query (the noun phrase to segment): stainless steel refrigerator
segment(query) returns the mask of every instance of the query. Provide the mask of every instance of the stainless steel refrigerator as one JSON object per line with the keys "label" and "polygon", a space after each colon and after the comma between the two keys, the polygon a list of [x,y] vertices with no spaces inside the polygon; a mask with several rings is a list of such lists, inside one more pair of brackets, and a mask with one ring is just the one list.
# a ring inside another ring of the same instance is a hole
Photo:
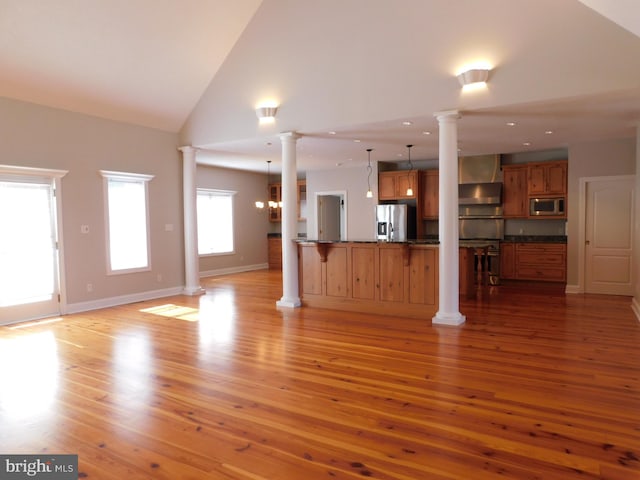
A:
{"label": "stainless steel refrigerator", "polygon": [[415,207],[404,204],[394,204],[390,205],[376,205],[376,237],[378,241],[399,242],[415,239],[415,226],[416,222],[415,213]]}

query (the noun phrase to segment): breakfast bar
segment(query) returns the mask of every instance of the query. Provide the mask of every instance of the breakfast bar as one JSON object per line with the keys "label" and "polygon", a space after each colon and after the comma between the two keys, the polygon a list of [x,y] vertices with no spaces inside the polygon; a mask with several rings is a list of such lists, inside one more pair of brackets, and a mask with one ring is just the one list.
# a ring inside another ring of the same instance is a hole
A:
{"label": "breakfast bar", "polygon": [[[305,306],[390,315],[431,320],[438,308],[439,263],[437,242],[315,241],[298,241],[300,298]],[[460,293],[467,295],[473,288],[473,253],[461,248],[460,265]]]}

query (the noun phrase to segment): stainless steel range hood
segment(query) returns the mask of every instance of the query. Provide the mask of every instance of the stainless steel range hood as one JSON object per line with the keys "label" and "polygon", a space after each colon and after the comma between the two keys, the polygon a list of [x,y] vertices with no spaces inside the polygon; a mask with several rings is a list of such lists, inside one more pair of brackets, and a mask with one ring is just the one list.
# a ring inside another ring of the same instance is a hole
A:
{"label": "stainless steel range hood", "polygon": [[497,205],[501,203],[502,180],[502,172],[500,168],[500,159],[499,155],[482,155],[484,156],[462,157],[459,158],[459,205]]}
{"label": "stainless steel range hood", "polygon": [[468,183],[468,184],[459,184],[459,205],[495,205],[501,203],[501,197],[502,183]]}

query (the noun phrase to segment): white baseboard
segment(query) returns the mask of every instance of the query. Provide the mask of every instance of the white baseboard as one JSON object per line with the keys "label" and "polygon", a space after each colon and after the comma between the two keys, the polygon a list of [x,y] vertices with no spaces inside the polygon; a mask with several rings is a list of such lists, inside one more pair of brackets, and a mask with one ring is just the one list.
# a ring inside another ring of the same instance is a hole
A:
{"label": "white baseboard", "polygon": [[579,294],[584,293],[583,289],[578,285],[571,285],[567,284],[565,288],[565,293],[568,294]]}
{"label": "white baseboard", "polygon": [[257,270],[268,269],[268,263],[264,263],[262,264],[246,265],[206,271],[201,271],[199,275],[200,278],[225,275],[229,274],[238,273]]}
{"label": "white baseboard", "polygon": [[[68,304],[62,307],[62,314],[71,314],[111,307],[160,298],[184,294],[184,286],[179,286],[165,289],[142,292],[138,293],[100,299],[93,301]],[[264,269],[268,269],[268,263],[213,270],[212,271],[200,272],[200,278],[214,276]]]}
{"label": "white baseboard", "polygon": [[156,290],[100,299],[93,301],[68,304],[63,309],[63,314],[70,314],[110,307],[143,301],[183,294],[184,287],[173,287],[165,289]]}
{"label": "white baseboard", "polygon": [[635,315],[637,320],[640,322],[640,302],[638,298],[639,297],[633,297],[631,304],[632,311],[633,311]]}

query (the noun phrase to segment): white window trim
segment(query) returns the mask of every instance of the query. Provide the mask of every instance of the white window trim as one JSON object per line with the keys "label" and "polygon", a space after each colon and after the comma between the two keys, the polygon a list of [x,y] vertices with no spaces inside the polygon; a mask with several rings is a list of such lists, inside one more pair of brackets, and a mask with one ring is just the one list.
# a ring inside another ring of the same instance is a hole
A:
{"label": "white window trim", "polygon": [[235,200],[233,197],[236,197],[237,191],[207,188],[202,188],[198,187],[196,190],[196,196],[200,193],[208,193],[220,195],[224,195],[232,197],[232,224],[233,245],[233,249],[228,252],[211,253],[201,254],[198,251],[198,256],[201,258],[221,256],[228,256],[236,254],[236,245],[237,241],[236,237],[235,220]]}
{"label": "white window trim", "polygon": [[[151,258],[151,243],[150,239],[151,235],[150,225],[149,198],[148,185],[155,175],[113,171],[99,170],[100,175],[103,177],[103,197],[105,230],[106,260],[106,269],[107,275],[120,275],[141,272],[152,271]],[[144,182],[145,190],[147,245],[147,267],[116,270],[111,270],[110,247],[110,242],[108,198],[108,181],[113,179],[124,181],[140,181]]]}

